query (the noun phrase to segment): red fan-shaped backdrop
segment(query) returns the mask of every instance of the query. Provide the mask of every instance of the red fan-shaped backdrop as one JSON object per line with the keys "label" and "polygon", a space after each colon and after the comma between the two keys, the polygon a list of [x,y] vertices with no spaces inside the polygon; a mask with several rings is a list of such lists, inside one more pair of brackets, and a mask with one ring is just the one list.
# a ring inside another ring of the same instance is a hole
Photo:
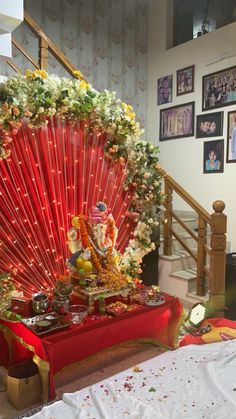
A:
{"label": "red fan-shaped backdrop", "polygon": [[122,253],[126,246],[134,226],[125,215],[131,201],[131,193],[122,191],[126,175],[125,166],[114,164],[104,157],[104,147],[106,140],[106,134],[90,133],[87,126],[79,122],[73,128],[67,121],[59,119],[51,119],[47,126],[32,130],[25,123],[12,142],[12,150],[11,157],[0,162],[0,271],[11,271],[17,268],[16,282],[27,295],[40,289],[51,290],[58,275],[66,273],[65,262],[69,255],[67,243],[67,232],[71,226],[71,217],[82,213],[87,215],[92,205],[99,201],[104,201],[113,215],[119,231],[117,247]]}

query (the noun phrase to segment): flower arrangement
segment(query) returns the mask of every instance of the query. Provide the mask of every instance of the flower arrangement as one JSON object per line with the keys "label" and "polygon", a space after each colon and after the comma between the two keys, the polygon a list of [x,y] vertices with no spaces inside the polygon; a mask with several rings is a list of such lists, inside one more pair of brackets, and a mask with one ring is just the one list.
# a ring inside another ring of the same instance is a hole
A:
{"label": "flower arrangement", "polygon": [[83,77],[79,70],[74,72],[75,79],[61,78],[54,75],[48,75],[44,70],[28,71],[25,76],[17,75],[0,84],[0,159],[8,158],[10,151],[8,146],[20,128],[23,119],[27,119],[30,127],[40,126],[47,123],[49,118],[54,116],[66,119],[74,123],[77,119],[89,121],[88,126],[90,130],[108,133],[105,149],[105,157],[120,165],[126,174],[125,191],[131,190],[133,198],[132,206],[126,214],[137,223],[134,235],[120,261],[121,270],[126,269],[133,278],[140,272],[140,264],[143,256],[154,248],[151,238],[152,226],[158,222],[153,217],[153,208],[162,205],[164,198],[161,189],[161,178],[158,172],[158,147],[140,139],[143,131],[135,118],[135,114],[131,105],[122,102],[116,98],[116,93],[105,90],[101,92],[94,89]]}
{"label": "flower arrangement", "polygon": [[4,309],[6,309],[11,303],[12,292],[15,290],[15,286],[11,277],[11,274],[9,273],[4,273],[0,274],[0,312]]}
{"label": "flower arrangement", "polygon": [[65,297],[70,295],[73,289],[73,285],[71,285],[70,278],[66,276],[60,276],[55,286],[53,294],[57,297]]}

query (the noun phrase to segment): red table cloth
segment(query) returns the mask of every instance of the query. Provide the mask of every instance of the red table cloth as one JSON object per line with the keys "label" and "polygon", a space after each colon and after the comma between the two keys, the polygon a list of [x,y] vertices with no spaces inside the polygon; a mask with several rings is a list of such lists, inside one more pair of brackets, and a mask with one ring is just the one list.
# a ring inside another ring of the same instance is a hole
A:
{"label": "red table cloth", "polygon": [[[0,320],[0,326],[8,330],[17,338],[12,341],[12,363],[31,357],[33,352],[42,360],[50,364],[50,376],[49,399],[55,398],[55,391],[53,379],[53,375],[65,366],[84,359],[102,350],[129,340],[146,338],[151,339],[157,343],[173,348],[175,345],[177,330],[182,314],[182,305],[177,298],[166,296],[166,302],[162,305],[154,307],[145,306],[141,306],[137,309],[123,314],[114,318],[104,317],[92,321],[93,317],[89,316],[82,325],[72,325],[66,329],[48,334],[40,337],[27,328],[26,326],[19,322],[11,322],[4,320]],[[0,363],[6,364],[6,356],[2,350],[0,353]],[[0,347],[4,348],[3,343],[3,336],[0,335]],[[31,352],[23,346],[31,349]]]}

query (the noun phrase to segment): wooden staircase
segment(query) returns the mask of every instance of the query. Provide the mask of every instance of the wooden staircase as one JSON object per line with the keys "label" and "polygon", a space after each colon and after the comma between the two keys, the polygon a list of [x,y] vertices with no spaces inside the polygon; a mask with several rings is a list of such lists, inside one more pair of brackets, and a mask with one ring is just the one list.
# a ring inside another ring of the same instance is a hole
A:
{"label": "wooden staircase", "polygon": [[[178,296],[183,299],[192,292],[191,285],[193,288],[195,268],[196,270],[196,291],[195,296],[199,299],[206,299],[210,312],[217,317],[223,317],[225,309],[225,282],[226,260],[226,226],[227,218],[224,212],[225,205],[223,201],[214,201],[212,205],[214,211],[211,215],[161,167],[156,167],[161,175],[164,183],[165,198],[165,206],[163,225],[163,256],[167,257],[165,265],[169,272],[163,272],[163,261],[160,265],[160,278],[164,276],[170,280],[173,276],[182,282]],[[182,219],[173,208],[173,196],[175,193],[180,198],[193,210],[196,215],[196,219]],[[181,245],[182,250],[177,252],[173,250],[174,239]],[[185,241],[186,232],[189,240],[192,238],[195,244],[190,244]],[[174,287],[169,283],[168,291]],[[162,284],[167,291],[167,285]],[[194,270],[193,263],[195,264]]]}
{"label": "wooden staircase", "polygon": [[[195,261],[181,245],[176,238],[173,238],[172,247],[173,252],[171,256],[163,254],[164,238],[161,233],[159,255],[159,265],[158,280],[161,290],[173,295],[177,295],[181,300],[185,307],[189,308],[196,302],[202,301],[205,302],[210,298],[208,292],[203,296],[199,296],[196,294],[197,270]],[[196,244],[192,237],[175,221],[173,223],[173,229],[178,232],[178,234],[183,242],[189,247],[195,255],[197,251]],[[197,222],[196,214],[190,211],[186,212],[180,211],[175,211],[178,215],[188,227],[190,229],[194,232],[196,228]]]}

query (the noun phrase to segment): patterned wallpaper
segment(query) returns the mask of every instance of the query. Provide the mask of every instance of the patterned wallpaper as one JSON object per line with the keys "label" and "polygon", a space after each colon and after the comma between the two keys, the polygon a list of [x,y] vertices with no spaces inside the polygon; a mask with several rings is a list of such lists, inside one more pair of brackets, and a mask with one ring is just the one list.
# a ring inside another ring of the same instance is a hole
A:
{"label": "patterned wallpaper", "polygon": [[[124,101],[133,105],[138,119],[144,128],[146,124],[147,100],[147,53],[148,31],[148,0],[36,0],[25,0],[25,8],[36,22],[41,26],[48,36],[65,54],[68,58],[86,77],[91,84],[98,90],[108,89],[116,91],[118,96]],[[15,37],[24,44],[27,50],[36,58],[37,54],[37,44],[32,33],[21,24],[14,33]],[[66,75],[65,69],[59,66],[55,59],[51,55],[48,72],[61,75]],[[21,69],[32,68],[15,49],[14,52],[15,59]],[[6,74],[6,69],[2,68],[2,74]]]}

